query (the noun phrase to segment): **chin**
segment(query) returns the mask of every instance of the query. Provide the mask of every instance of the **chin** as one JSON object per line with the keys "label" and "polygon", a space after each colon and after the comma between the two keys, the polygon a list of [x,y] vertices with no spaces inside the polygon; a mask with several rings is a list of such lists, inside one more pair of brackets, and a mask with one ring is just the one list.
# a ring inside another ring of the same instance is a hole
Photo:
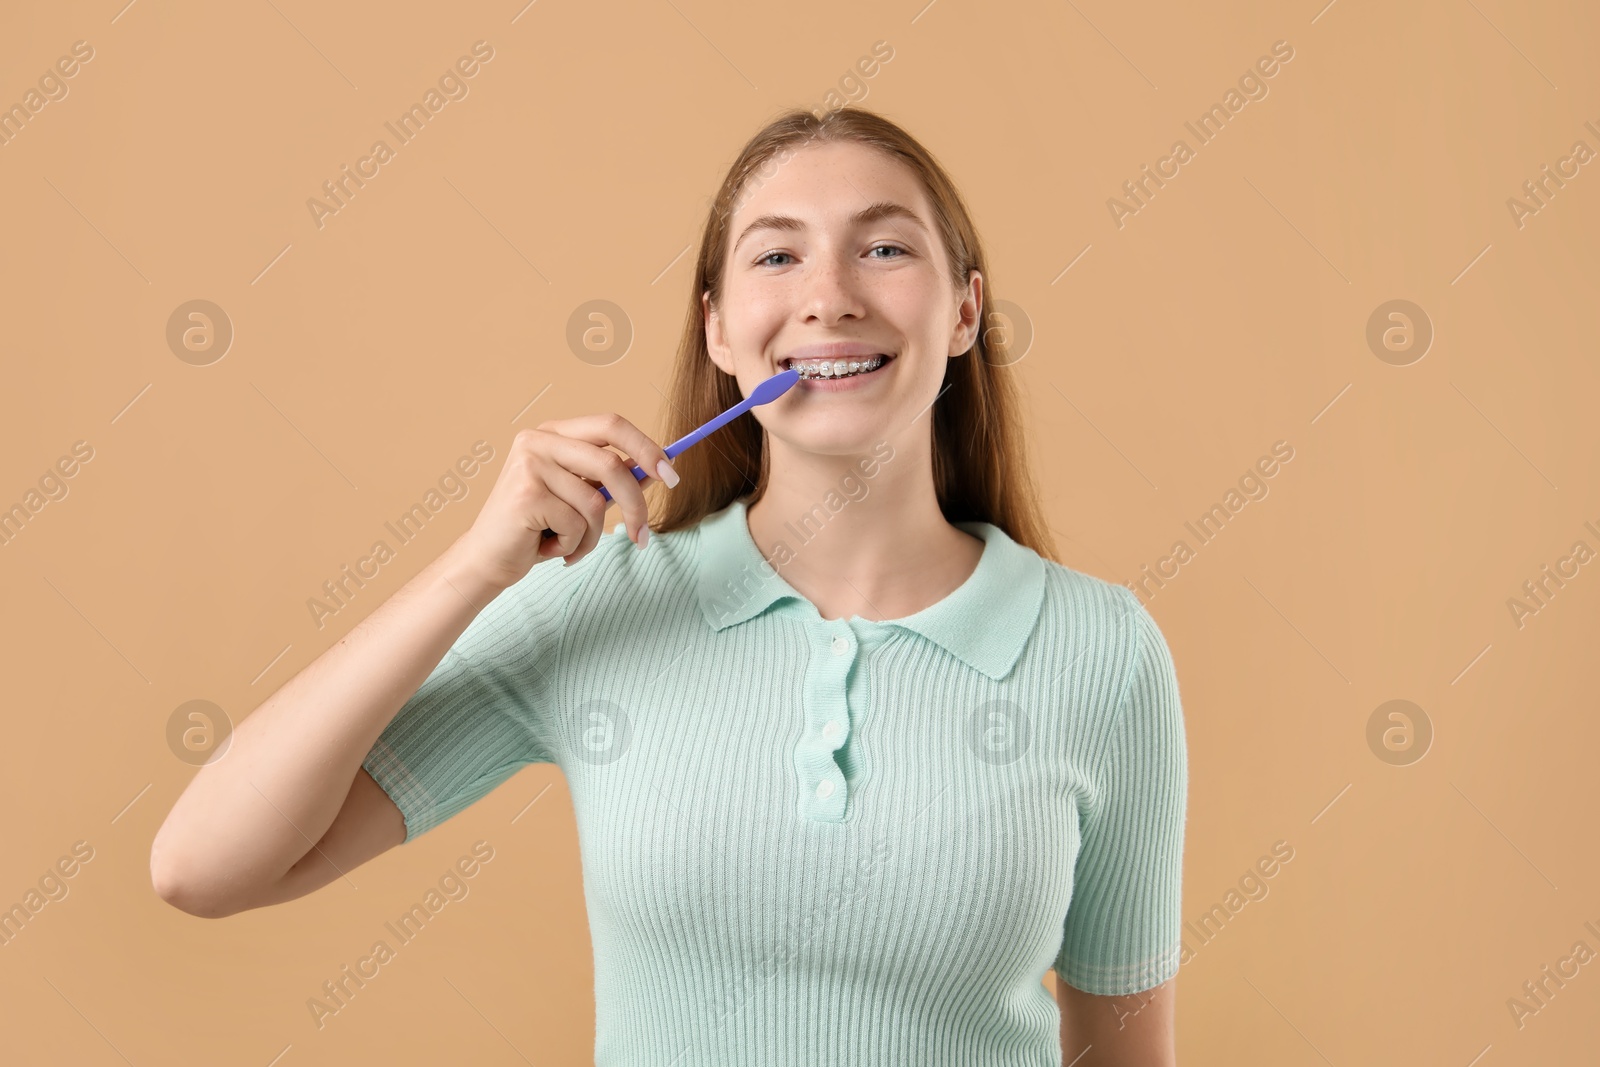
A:
{"label": "chin", "polygon": [[807,427],[788,427],[792,432],[780,434],[768,431],[774,439],[781,440],[788,450],[805,455],[851,457],[881,449],[888,438],[884,432],[887,422],[875,418],[862,425],[853,419],[846,423],[842,420],[819,420]]}

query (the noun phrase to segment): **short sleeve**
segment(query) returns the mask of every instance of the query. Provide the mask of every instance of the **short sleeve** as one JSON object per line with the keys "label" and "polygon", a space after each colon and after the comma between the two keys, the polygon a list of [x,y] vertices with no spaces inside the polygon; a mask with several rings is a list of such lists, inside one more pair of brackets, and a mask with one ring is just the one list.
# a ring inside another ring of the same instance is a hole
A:
{"label": "short sleeve", "polygon": [[466,628],[425,681],[382,732],[361,764],[398,806],[405,820],[407,842],[458,814],[531,762],[557,762],[559,737],[552,723],[551,694],[568,608],[590,568],[549,559],[535,564],[520,582],[502,591]]}
{"label": "short sleeve", "polygon": [[1147,990],[1173,977],[1179,969],[1181,942],[1181,882],[1187,787],[1186,738],[1176,675],[1169,648],[1154,620],[1132,592],[1118,586],[1132,604],[1125,616],[1131,626],[1133,649],[1119,709],[1095,777],[1093,798],[1085,819],[1071,897],[1054,971],[1069,985],[1094,995],[1121,995]]}

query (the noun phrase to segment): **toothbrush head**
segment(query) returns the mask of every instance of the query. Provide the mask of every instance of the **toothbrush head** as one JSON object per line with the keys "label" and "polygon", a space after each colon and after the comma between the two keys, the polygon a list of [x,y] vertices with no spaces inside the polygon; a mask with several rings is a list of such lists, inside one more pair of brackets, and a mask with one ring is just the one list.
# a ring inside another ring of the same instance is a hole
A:
{"label": "toothbrush head", "polygon": [[748,399],[751,406],[767,404],[781,396],[799,381],[799,370],[791,368],[770,377],[759,384],[753,389]]}

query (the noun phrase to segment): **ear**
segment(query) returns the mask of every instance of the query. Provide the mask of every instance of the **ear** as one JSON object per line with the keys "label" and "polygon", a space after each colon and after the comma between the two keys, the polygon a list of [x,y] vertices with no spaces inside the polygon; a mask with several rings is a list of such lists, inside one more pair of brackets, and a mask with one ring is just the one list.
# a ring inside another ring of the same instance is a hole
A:
{"label": "ear", "polygon": [[954,358],[968,353],[974,345],[981,326],[980,316],[983,308],[983,279],[981,273],[973,269],[969,274],[968,284],[957,308],[957,318],[952,330],[949,357]]}
{"label": "ear", "polygon": [[715,365],[728,374],[734,374],[731,350],[727,342],[720,315],[711,305],[709,292],[703,292],[701,301],[708,352]]}

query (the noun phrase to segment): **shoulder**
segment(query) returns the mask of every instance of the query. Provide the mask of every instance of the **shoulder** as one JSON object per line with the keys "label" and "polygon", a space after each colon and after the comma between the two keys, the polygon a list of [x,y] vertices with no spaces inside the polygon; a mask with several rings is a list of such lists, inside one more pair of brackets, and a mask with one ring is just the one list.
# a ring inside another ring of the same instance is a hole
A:
{"label": "shoulder", "polygon": [[1182,765],[1186,757],[1183,745],[1184,725],[1176,671],[1166,640],[1151,613],[1132,589],[1046,560],[1045,600],[1040,619],[1038,663],[1032,674],[1044,688],[1039,700],[1059,713],[1069,751],[1083,755],[1088,774],[1103,787],[1118,770],[1117,752],[1137,751],[1146,762]]}
{"label": "shoulder", "polygon": [[665,533],[652,532],[642,550],[628,536],[624,525],[620,520],[602,533],[595,547],[571,568],[554,561],[548,564],[554,571],[566,571],[561,580],[573,582],[576,599],[573,612],[595,607],[607,615],[621,605],[636,611],[640,605],[674,599],[676,594],[693,593],[696,586],[701,533],[698,524]]}
{"label": "shoulder", "polygon": [[1041,557],[1044,573],[1044,595],[1041,607],[1041,627],[1066,628],[1075,631],[1096,633],[1102,637],[1133,634],[1142,621],[1138,616],[1150,617],[1134,592],[1123,585],[1103,579]]}
{"label": "shoulder", "polygon": [[1044,593],[1036,637],[1044,665],[1056,688],[1095,691],[1098,705],[1113,715],[1141,671],[1155,670],[1170,662],[1166,644],[1156,621],[1134,591],[1123,585],[1044,559]]}

